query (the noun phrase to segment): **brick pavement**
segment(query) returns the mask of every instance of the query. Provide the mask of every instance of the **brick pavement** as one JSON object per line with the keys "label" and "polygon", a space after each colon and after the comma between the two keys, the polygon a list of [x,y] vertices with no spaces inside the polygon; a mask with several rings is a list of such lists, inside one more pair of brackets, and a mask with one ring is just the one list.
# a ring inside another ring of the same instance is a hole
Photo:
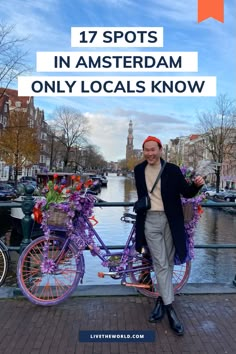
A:
{"label": "brick pavement", "polygon": [[[236,354],[236,294],[212,294],[210,295],[184,295],[176,296],[175,307],[185,325],[185,333],[184,337],[178,337],[169,329],[167,316],[158,324],[152,324],[147,321],[148,316],[153,306],[153,300],[140,296],[122,296],[82,297],[70,298],[60,305],[52,307],[42,307],[33,305],[25,299],[8,299],[0,300],[0,353],[9,354],[28,353],[33,354],[40,353],[45,354],[49,353],[108,354],[114,354],[123,353],[127,354],[182,353],[204,353],[221,353]],[[78,338],[79,330],[155,330],[156,339],[154,343],[79,343]]]}

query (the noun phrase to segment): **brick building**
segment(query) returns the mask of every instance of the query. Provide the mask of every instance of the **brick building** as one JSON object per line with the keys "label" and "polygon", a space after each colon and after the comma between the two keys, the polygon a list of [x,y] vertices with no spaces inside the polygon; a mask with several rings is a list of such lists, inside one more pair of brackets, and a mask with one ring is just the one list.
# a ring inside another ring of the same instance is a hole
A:
{"label": "brick building", "polygon": [[[18,91],[13,89],[6,89],[0,88],[0,136],[2,130],[7,128],[8,120],[9,115],[11,111],[16,110],[22,111],[27,114],[29,127],[33,127],[37,129],[37,135],[39,140],[34,143],[39,144],[40,154],[38,163],[34,165],[30,164],[26,166],[19,171],[19,177],[27,175],[31,176],[35,174],[35,172],[44,167],[48,167],[49,163],[49,156],[47,142],[48,138],[47,134],[48,130],[48,125],[44,118],[44,111],[39,109],[35,107],[34,102],[34,97],[18,97]],[[14,172],[11,166],[7,166],[0,156],[0,180],[9,180]]]}
{"label": "brick building", "polygon": [[[206,145],[209,145],[209,137],[205,134],[190,134],[192,135],[181,137],[177,137],[169,141],[168,148],[168,160],[179,165],[185,165],[189,167],[196,169],[198,162],[203,161],[212,161],[213,168],[217,168],[217,161],[215,161],[212,155],[206,147]],[[232,147],[228,155],[224,150],[224,156],[223,163],[220,163],[220,167],[221,172],[220,177],[220,187],[228,187],[234,189],[236,188],[236,129],[232,128],[228,137],[224,142],[224,146],[230,145]],[[215,173],[213,173],[207,177],[208,182],[213,185],[216,183],[216,177]]]}

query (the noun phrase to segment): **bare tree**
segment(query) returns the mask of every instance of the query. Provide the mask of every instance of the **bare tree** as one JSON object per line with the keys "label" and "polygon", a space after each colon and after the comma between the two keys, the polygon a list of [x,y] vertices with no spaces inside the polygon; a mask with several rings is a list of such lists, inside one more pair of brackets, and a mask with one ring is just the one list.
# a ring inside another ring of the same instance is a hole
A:
{"label": "bare tree", "polygon": [[14,110],[10,112],[7,127],[3,129],[1,133],[0,146],[0,155],[7,164],[14,166],[15,172],[15,184],[17,184],[18,173],[21,168],[38,162],[39,156],[39,146],[37,136],[37,129],[29,127],[28,117],[26,112]]}
{"label": "bare tree", "polygon": [[87,118],[82,115],[79,111],[74,109],[70,107],[63,106],[57,108],[54,115],[54,120],[52,128],[55,132],[56,138],[65,148],[63,160],[64,160],[64,168],[66,168],[68,164],[69,160],[69,156],[73,146],[79,147],[86,142],[86,138],[88,134],[89,130],[89,124]]}
{"label": "bare tree", "polygon": [[203,112],[198,114],[199,130],[205,137],[204,141],[205,147],[210,153],[216,165],[216,185],[217,193],[219,190],[220,182],[220,178],[221,168],[223,161],[231,156],[235,159],[235,151],[234,147],[236,142],[236,113],[235,102],[231,100],[225,94],[219,96],[216,100],[215,109],[210,112]]}
{"label": "bare tree", "polygon": [[50,156],[50,164],[49,168],[51,172],[54,169],[58,169],[58,165],[62,160],[62,156],[64,156],[65,147],[61,143],[57,138],[56,133],[50,126],[48,126],[47,137],[48,137],[47,144],[47,148],[49,152]]}
{"label": "bare tree", "polygon": [[106,169],[107,165],[107,163],[102,155],[99,151],[98,147],[94,145],[88,145],[82,149],[78,152],[78,160],[77,164],[84,168],[82,169],[93,170],[102,170]]}
{"label": "bare tree", "polygon": [[136,156],[132,156],[127,159],[126,160],[126,166],[127,170],[131,172],[133,171],[135,166],[143,160]]}
{"label": "bare tree", "polygon": [[17,78],[17,76],[29,70],[29,68],[26,63],[25,59],[27,52],[23,49],[25,41],[26,43],[26,38],[19,38],[15,37],[14,32],[14,26],[10,26],[0,23],[0,99],[4,93],[6,88],[8,88],[11,83]]}

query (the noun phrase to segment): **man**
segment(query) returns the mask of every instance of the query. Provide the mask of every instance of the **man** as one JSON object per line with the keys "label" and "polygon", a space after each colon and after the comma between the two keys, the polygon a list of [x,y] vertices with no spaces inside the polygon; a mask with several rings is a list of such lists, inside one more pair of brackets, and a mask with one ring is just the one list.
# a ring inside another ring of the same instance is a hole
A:
{"label": "man", "polygon": [[175,311],[172,304],[174,300],[174,292],[172,283],[172,279],[174,263],[174,257],[177,256],[181,263],[185,263],[187,252],[183,213],[181,201],[181,196],[188,198],[194,197],[204,183],[202,176],[197,176],[191,185],[187,183],[179,167],[171,163],[166,163],[160,179],[152,193],[150,193],[159,172],[164,161],[161,157],[162,151],[162,143],[157,137],[149,136],[143,141],[143,150],[145,161],[137,165],[134,170],[135,182],[139,199],[149,194],[151,201],[151,208],[145,212],[138,212],[136,220],[136,251],[141,252],[143,246],[147,244],[151,255],[154,269],[159,287],[160,296],[157,300],[154,308],[148,320],[155,323],[162,319],[166,310],[168,317],[170,326],[177,335],[184,335],[184,328]]}

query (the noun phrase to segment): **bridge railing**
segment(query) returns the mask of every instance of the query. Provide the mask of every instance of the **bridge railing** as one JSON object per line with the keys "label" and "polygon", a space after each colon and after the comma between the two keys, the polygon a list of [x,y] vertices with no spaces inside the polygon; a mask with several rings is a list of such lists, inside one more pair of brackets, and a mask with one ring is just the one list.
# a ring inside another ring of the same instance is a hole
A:
{"label": "bridge railing", "polygon": [[[34,188],[30,185],[26,186],[24,200],[20,202],[16,201],[0,202],[0,208],[17,208],[21,207],[23,212],[24,216],[21,221],[22,226],[23,238],[20,246],[13,247],[11,246],[8,247],[9,251],[18,251],[20,254],[24,249],[31,241],[32,230],[34,221],[31,216],[33,208],[35,202],[33,196],[32,196]],[[133,207],[134,202],[108,202],[102,201],[94,203],[96,208],[96,206],[103,207]],[[215,249],[236,249],[236,244],[200,244],[194,246],[194,248]],[[236,203],[230,202],[223,202],[217,203],[209,201],[206,203],[200,203],[202,207],[207,208],[220,208],[225,207],[236,208]],[[107,246],[111,249],[120,249],[124,248],[124,245],[114,245],[110,246]],[[236,274],[233,283],[236,287]]]}

